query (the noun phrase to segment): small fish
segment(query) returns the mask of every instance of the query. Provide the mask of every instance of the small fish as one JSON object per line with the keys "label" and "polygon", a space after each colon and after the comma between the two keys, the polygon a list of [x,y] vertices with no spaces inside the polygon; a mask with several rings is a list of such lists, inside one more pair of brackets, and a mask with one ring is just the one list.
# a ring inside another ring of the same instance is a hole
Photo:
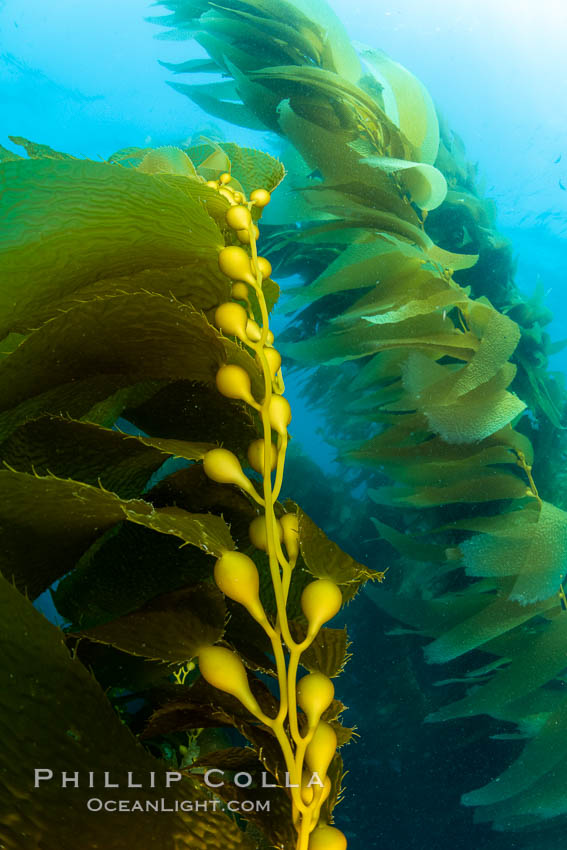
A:
{"label": "small fish", "polygon": [[564,184],[560,178],[559,181],[558,181],[560,189],[564,190],[562,191],[567,191],[567,187]]}
{"label": "small fish", "polygon": [[562,156],[561,154],[554,160],[553,164],[558,164],[561,160]]}

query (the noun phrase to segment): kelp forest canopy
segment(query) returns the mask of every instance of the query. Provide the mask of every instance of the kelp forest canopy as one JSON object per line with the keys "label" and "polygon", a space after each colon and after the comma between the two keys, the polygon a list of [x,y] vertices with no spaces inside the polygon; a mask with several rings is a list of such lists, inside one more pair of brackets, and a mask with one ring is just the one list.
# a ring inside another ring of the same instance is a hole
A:
{"label": "kelp forest canopy", "polygon": [[538,290],[531,299],[517,291],[511,247],[496,229],[494,208],[477,190],[475,169],[466,161],[464,147],[417,78],[375,46],[353,45],[332,10],[317,0],[228,0],[224,2],[163,2],[170,13],[151,20],[168,28],[161,38],[195,38],[209,57],[167,66],[177,77],[170,85],[214,116],[252,130],[273,131],[287,174],[285,185],[263,220],[264,250],[280,276],[301,274],[302,284],[287,292],[282,307],[293,314],[282,351],[296,370],[310,369],[306,389],[310,402],[325,414],[328,433],[345,467],[364,470],[365,498],[357,507],[377,532],[373,567],[390,565],[387,587],[373,585],[365,591],[378,607],[424,638],[427,662],[438,665],[461,658],[466,669],[457,700],[443,704],[427,720],[441,722],[485,714],[509,726],[523,744],[502,774],[462,798],[478,821],[523,834],[530,848],[554,846],[567,817],[567,700],[564,676],[567,614],[562,586],[567,556],[566,393],[561,377],[548,371],[548,356],[558,350],[544,330],[551,317]]}

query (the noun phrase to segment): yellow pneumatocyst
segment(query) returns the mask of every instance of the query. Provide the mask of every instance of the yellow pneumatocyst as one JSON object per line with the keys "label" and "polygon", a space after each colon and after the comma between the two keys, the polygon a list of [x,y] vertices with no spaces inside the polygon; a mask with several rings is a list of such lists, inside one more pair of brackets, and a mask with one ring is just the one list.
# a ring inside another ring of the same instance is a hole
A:
{"label": "yellow pneumatocyst", "polygon": [[243,306],[234,302],[225,302],[217,307],[215,314],[215,324],[224,334],[235,336],[244,342],[248,341],[246,334],[246,325],[248,321],[248,314]]}
{"label": "yellow pneumatocyst", "polygon": [[249,292],[247,284],[239,282],[232,284],[231,294],[233,298],[241,300],[247,301],[249,297]]}
{"label": "yellow pneumatocyst", "polygon": [[309,625],[309,632],[312,634],[317,632],[321,626],[337,614],[342,604],[342,595],[338,586],[329,579],[319,579],[305,586],[301,598],[301,606]]}
{"label": "yellow pneumatocyst", "polygon": [[271,195],[267,190],[263,189],[257,189],[252,191],[250,195],[250,201],[254,202],[257,207],[263,208],[269,203],[271,199]]}
{"label": "yellow pneumatocyst", "polygon": [[[282,358],[280,354],[275,348],[264,348],[264,352],[272,378],[273,378],[281,367]],[[259,363],[261,362],[258,353],[255,358]]]}
{"label": "yellow pneumatocyst", "polygon": [[210,479],[218,483],[227,484],[234,484],[248,491],[252,488],[252,484],[244,473],[237,457],[233,453],[226,449],[220,448],[216,448],[207,452],[203,458],[203,465],[205,473]]}
{"label": "yellow pneumatocyst", "polygon": [[233,652],[223,647],[213,646],[203,647],[199,652],[199,668],[202,676],[210,685],[234,696],[253,714],[257,716],[262,714],[261,710],[250,689],[245,669],[239,657]]}
{"label": "yellow pneumatocyst", "polygon": [[205,185],[213,189],[214,189],[218,190],[219,186],[219,185],[218,181],[206,181]]}
{"label": "yellow pneumatocyst", "polygon": [[263,621],[267,618],[259,598],[259,577],[257,568],[252,559],[243,553],[235,551],[227,551],[215,562],[214,573],[214,578],[217,585],[222,592],[231,599],[243,605],[256,620]]}
{"label": "yellow pneumatocyst", "polygon": [[218,370],[216,376],[216,385],[220,393],[227,398],[242,400],[253,405],[257,405],[251,393],[251,382],[248,373],[240,366],[233,364],[224,364]]}
{"label": "yellow pneumatocyst", "polygon": [[246,333],[249,339],[253,342],[258,342],[261,338],[261,334],[262,332],[260,327],[256,321],[252,319],[249,319],[246,326]]}
{"label": "yellow pneumatocyst", "polygon": [[[268,551],[268,541],[265,515],[261,515],[252,520],[249,526],[249,535],[251,543],[258,549],[262,551]],[[282,531],[281,526],[278,520],[276,520],[275,527],[280,543],[282,540]]]}
{"label": "yellow pneumatocyst", "polygon": [[[240,229],[235,232],[240,242],[244,244],[250,244],[250,233],[249,229]],[[253,224],[252,229],[256,241],[259,239],[260,233],[257,225]]]}
{"label": "yellow pneumatocyst", "polygon": [[313,772],[318,774],[319,778],[323,780],[327,773],[328,768],[335,754],[337,746],[337,736],[332,726],[328,723],[324,721],[320,721],[316,728],[312,738],[305,751],[305,759],[309,767]]}
{"label": "yellow pneumatocyst", "polygon": [[272,331],[268,330],[266,341],[267,345],[273,345],[274,341],[274,335]]}
{"label": "yellow pneumatocyst", "polygon": [[339,830],[329,825],[317,826],[309,838],[308,850],[346,850],[347,846],[347,841],[345,835]]}
{"label": "yellow pneumatocyst", "polygon": [[[257,472],[262,475],[264,474],[264,466],[265,444],[264,439],[260,438],[250,443],[247,453],[248,460],[252,468]],[[270,469],[274,471],[277,461],[277,450],[275,445],[270,442],[269,455]]]}
{"label": "yellow pneumatocyst", "polygon": [[306,715],[310,729],[316,726],[322,715],[332,703],[334,696],[334,686],[330,678],[319,672],[313,672],[303,677],[297,684],[297,702]]}
{"label": "yellow pneumatocyst", "polygon": [[272,267],[270,262],[265,258],[261,256],[258,256],[255,262],[253,259],[251,264],[254,272],[257,268],[259,270],[263,278],[270,278],[272,271]]}
{"label": "yellow pneumatocyst", "polygon": [[228,225],[235,230],[246,230],[251,223],[251,216],[247,207],[240,205],[236,205],[227,210],[225,218]]}
{"label": "yellow pneumatocyst", "polygon": [[231,173],[226,172],[222,173],[219,177],[219,182],[223,185],[229,184],[232,178],[230,174]]}
{"label": "yellow pneumatocyst", "polygon": [[283,436],[287,433],[287,427],[291,421],[292,417],[289,402],[282,396],[276,395],[272,395],[268,410],[269,418],[271,427],[279,434]]}
{"label": "yellow pneumatocyst", "polygon": [[283,539],[289,559],[296,559],[299,553],[299,539],[298,518],[297,514],[291,513],[285,513],[280,519],[283,531]]}
{"label": "yellow pneumatocyst", "polygon": [[251,269],[250,258],[243,248],[236,246],[227,246],[220,251],[218,261],[221,272],[232,279],[242,281],[254,285],[256,281]]}

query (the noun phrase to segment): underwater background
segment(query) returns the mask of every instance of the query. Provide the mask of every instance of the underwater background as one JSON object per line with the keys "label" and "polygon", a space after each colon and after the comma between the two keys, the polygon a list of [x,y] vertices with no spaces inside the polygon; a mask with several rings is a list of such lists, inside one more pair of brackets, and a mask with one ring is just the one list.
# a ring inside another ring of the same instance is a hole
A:
{"label": "underwater background", "polygon": [[[467,160],[477,163],[480,192],[495,202],[497,231],[510,241],[516,265],[515,282],[527,298],[540,291],[553,315],[546,329],[555,342],[567,337],[564,272],[567,255],[567,56],[565,49],[567,11],[561,0],[537,2],[439,2],[351,3],[335,0],[331,4],[353,40],[381,48],[415,74],[426,86],[442,114],[465,144]],[[155,27],[143,19],[157,11],[136,0],[90,4],[1,1],[0,143],[13,150],[8,135],[23,136],[83,158],[100,159],[125,146],[153,147],[197,143],[201,135],[254,147],[278,155],[279,147],[272,134],[241,129],[211,117],[166,84],[173,75],[158,62],[174,63],[205,55],[192,41],[157,40]],[[432,691],[440,675],[421,658],[422,639],[411,637],[403,644],[395,633],[397,626],[362,592],[344,614],[354,652],[341,680],[341,694],[351,708],[345,722],[357,725],[360,738],[345,751],[346,792],[336,815],[352,849],[415,850],[530,847],[529,842],[516,843],[514,832],[494,833],[486,824],[472,824],[472,810],[459,805],[461,795],[488,782],[508,765],[515,743],[502,750],[490,736],[505,736],[505,729],[486,715],[439,724],[423,724]],[[309,379],[292,370],[286,377],[286,391],[294,410],[292,432],[297,442],[284,487],[334,540],[359,561],[379,570],[389,565],[376,560],[372,527],[356,525],[357,499],[364,498],[364,476],[359,476],[343,489],[344,470],[334,459],[333,441],[323,413],[306,403],[300,387]],[[549,369],[567,372],[567,355],[564,350],[550,356]],[[276,310],[272,326],[281,334],[290,318]],[[278,278],[283,291],[298,280]],[[51,616],[56,616],[45,599],[40,605]]]}
{"label": "underwater background", "polygon": [[[479,188],[496,206],[498,230],[511,241],[517,266],[515,283],[528,295],[540,284],[553,317],[549,330],[555,341],[567,336],[562,295],[567,225],[567,113],[562,106],[567,96],[567,60],[564,37],[567,10],[561,0],[501,0],[490,2],[436,0],[432,5],[415,0],[370,4],[336,1],[331,4],[353,40],[380,48],[415,74],[427,87],[440,111],[465,143],[467,159],[478,166]],[[204,49],[190,41],[161,43],[144,17],[155,14],[157,9],[136,0],[91,4],[1,1],[2,43],[0,71],[0,128],[5,146],[9,135],[25,136],[84,157],[105,158],[120,147],[187,143],[204,133],[271,151],[275,138],[214,119],[165,84],[172,76],[158,61],[174,63],[205,55]],[[562,352],[551,359],[552,368],[565,370],[567,356]]]}

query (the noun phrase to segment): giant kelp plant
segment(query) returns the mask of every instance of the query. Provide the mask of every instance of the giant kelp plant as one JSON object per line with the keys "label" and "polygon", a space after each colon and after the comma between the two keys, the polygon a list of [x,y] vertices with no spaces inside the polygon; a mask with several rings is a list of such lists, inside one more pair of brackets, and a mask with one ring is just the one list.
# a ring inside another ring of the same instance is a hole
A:
{"label": "giant kelp plant", "polygon": [[292,189],[273,207],[268,256],[285,272],[301,272],[306,284],[295,291],[288,310],[302,308],[283,351],[300,364],[320,367],[307,388],[312,400],[324,407],[343,460],[369,468],[368,510],[383,541],[378,550],[383,557],[386,541],[402,555],[403,572],[396,594],[376,587],[368,591],[379,606],[433,640],[425,649],[428,661],[442,664],[479,648],[486,654],[466,676],[463,698],[441,708],[429,719],[440,720],[484,714],[516,725],[524,750],[503,774],[463,799],[476,807],[476,820],[492,822],[496,829],[526,831],[529,847],[553,845],[567,813],[562,777],[567,770],[567,699],[563,693],[567,623],[563,590],[567,545],[563,460],[566,446],[562,422],[566,396],[561,384],[545,370],[552,347],[543,328],[550,318],[538,295],[527,302],[514,287],[511,250],[495,229],[493,209],[476,192],[474,170],[466,163],[462,144],[439,117],[428,93],[412,74],[376,49],[353,46],[330,8],[313,0],[228,0],[224,3],[166,1],[171,14],[154,21],[171,28],[164,37],[194,37],[211,58],[166,66],[176,73],[217,74],[221,79],[206,85],[171,84],[212,114],[246,127],[270,129],[279,135]]}
{"label": "giant kelp plant", "polygon": [[[353,734],[339,722],[344,705],[334,698],[333,682],[348,658],[346,630],[323,627],[367,579],[382,579],[340,551],[295,504],[279,504],[291,414],[268,316],[278,292],[268,261],[257,253],[258,220],[285,171],[280,162],[255,150],[204,143],[187,153],[177,148],[121,150],[105,162],[83,161],[16,137],[27,158],[2,148],[0,170],[2,215],[0,312],[3,338],[0,366],[0,515],[2,687],[0,701],[0,843],[7,848],[143,848],[264,847],[339,850],[347,845],[343,833],[330,824],[344,774],[338,748]],[[51,624],[31,603],[48,589],[62,630]],[[145,809],[140,799],[165,795],[167,808]],[[212,794],[204,769],[214,769],[225,777]],[[106,807],[118,793],[125,805],[119,818]],[[238,819],[211,805],[224,800],[241,812]],[[253,789],[237,781],[244,773],[255,777]]]}

